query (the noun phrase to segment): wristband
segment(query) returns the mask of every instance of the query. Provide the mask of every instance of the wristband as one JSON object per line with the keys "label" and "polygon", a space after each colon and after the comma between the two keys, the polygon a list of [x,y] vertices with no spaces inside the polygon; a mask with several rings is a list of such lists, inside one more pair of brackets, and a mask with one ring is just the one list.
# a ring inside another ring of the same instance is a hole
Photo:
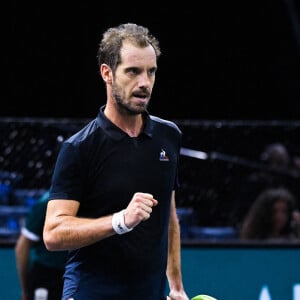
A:
{"label": "wristband", "polygon": [[125,224],[125,218],[124,216],[125,210],[123,210],[119,212],[113,214],[112,221],[112,226],[115,232],[120,235],[131,231],[134,228],[128,228]]}

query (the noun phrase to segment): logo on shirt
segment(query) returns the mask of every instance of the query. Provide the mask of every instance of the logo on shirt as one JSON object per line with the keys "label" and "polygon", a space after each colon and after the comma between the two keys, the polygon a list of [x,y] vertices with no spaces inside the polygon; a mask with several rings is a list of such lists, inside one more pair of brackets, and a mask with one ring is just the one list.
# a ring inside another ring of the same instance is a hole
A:
{"label": "logo on shirt", "polygon": [[160,155],[159,160],[162,161],[169,161],[169,158],[166,153],[165,150],[162,149],[160,153]]}

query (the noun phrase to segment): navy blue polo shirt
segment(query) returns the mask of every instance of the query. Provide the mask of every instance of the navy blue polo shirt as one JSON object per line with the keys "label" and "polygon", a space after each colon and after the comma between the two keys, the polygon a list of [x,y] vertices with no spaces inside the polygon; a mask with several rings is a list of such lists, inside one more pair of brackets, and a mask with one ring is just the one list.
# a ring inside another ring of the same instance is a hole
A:
{"label": "navy blue polo shirt", "polygon": [[158,205],[154,207],[150,218],[136,226],[131,232],[121,235],[115,235],[88,246],[70,252],[66,268],[65,278],[64,299],[71,297],[75,299],[116,299],[120,297],[132,300],[139,299],[148,300],[165,299],[167,253],[168,243],[167,239],[171,198],[172,191],[178,187],[178,167],[181,139],[181,132],[175,123],[155,117],[145,113],[146,126],[141,134],[137,137],[132,138],[107,119],[103,112],[104,106],[99,110],[98,116],[78,132],[64,142],[59,153],[53,176],[50,192],[50,199],[68,199],[80,201],[78,216],[91,218],[95,218],[112,214],[126,208],[135,192],[151,193],[158,201]]}

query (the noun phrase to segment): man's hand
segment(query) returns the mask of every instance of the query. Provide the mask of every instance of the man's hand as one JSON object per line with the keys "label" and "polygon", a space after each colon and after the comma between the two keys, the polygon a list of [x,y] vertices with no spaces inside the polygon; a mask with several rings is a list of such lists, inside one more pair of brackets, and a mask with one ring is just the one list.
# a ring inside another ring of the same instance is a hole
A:
{"label": "man's hand", "polygon": [[138,193],[135,193],[132,199],[126,209],[124,215],[125,220],[125,224],[128,228],[132,228],[139,224],[142,221],[149,219],[152,212],[152,208],[158,204],[158,200],[154,199],[152,194],[146,193],[136,192]]}
{"label": "man's hand", "polygon": [[167,300],[189,300],[189,298],[185,292],[184,290],[178,291],[171,290],[169,294],[169,296],[167,296]]}

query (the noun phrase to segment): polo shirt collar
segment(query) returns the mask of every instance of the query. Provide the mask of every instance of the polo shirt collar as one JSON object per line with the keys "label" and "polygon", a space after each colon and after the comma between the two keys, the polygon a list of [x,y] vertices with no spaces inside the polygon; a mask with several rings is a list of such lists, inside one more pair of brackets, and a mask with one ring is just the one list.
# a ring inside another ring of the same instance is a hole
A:
{"label": "polo shirt collar", "polygon": [[[104,105],[100,107],[99,112],[97,118],[97,122],[99,126],[100,127],[112,138],[116,140],[120,140],[126,136],[127,136],[127,134],[114,124],[105,116],[104,111],[106,105]],[[143,117],[145,118],[146,124],[141,134],[144,134],[149,137],[152,137],[153,133],[153,128],[154,128],[153,124],[153,120],[151,119],[148,111],[143,112]]]}

